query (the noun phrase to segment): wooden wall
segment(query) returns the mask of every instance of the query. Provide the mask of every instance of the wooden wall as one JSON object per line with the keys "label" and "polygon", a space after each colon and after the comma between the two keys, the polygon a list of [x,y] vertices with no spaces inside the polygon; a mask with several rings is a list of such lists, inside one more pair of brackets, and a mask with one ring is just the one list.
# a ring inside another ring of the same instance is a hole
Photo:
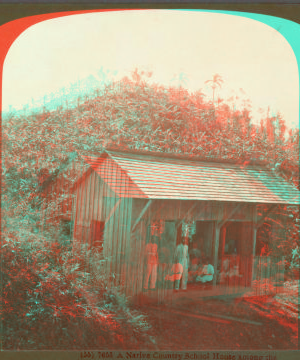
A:
{"label": "wooden wall", "polygon": [[[230,214],[236,204],[227,204],[207,202],[198,202],[182,200],[153,200],[141,218],[140,215],[150,199],[133,199],[129,197],[119,197],[104,182],[96,172],[91,171],[77,188],[76,195],[76,200],[73,205],[74,221],[75,225],[74,232],[74,248],[80,248],[85,244],[89,245],[90,225],[92,220],[105,221],[103,257],[107,260],[103,271],[108,278],[107,285],[114,283],[124,286],[125,293],[129,296],[138,295],[142,290],[145,271],[145,249],[147,238],[147,229],[152,220],[177,221],[177,223],[187,216],[196,221],[204,220],[213,222],[220,221]],[[249,205],[231,216],[230,221],[252,221],[252,209]],[[212,257],[214,247],[213,240],[213,228],[210,252]],[[121,180],[125,190],[127,180],[125,175]],[[120,186],[120,179],[118,179],[118,186]],[[111,176],[110,181],[114,182]]]}
{"label": "wooden wall", "polygon": [[[145,268],[144,256],[147,237],[147,229],[152,220],[174,221],[178,222],[186,217],[195,221],[211,221],[215,223],[221,221],[230,215],[236,204],[231,204],[215,202],[182,200],[153,200],[142,217],[139,216],[150,199],[131,198],[138,195],[138,189],[134,188],[131,181],[124,172],[118,170],[114,164],[107,162],[106,168],[101,170],[105,182],[91,167],[87,172],[87,167],[82,165],[76,170],[79,174],[81,179],[74,193],[74,199],[66,201],[62,206],[61,211],[66,213],[74,221],[73,242],[74,251],[87,258],[88,251],[91,245],[91,224],[93,220],[105,222],[102,258],[105,259],[103,270],[103,276],[107,278],[107,285],[114,283],[124,286],[127,295],[135,295],[142,291]],[[248,223],[251,229],[251,222],[253,218],[253,206],[245,206],[231,216],[227,221],[242,221]],[[49,197],[55,201],[55,196],[64,185],[64,178],[60,177],[48,190]],[[252,248],[252,243],[249,239],[249,231],[245,230],[245,242],[243,250],[243,255],[251,254]],[[212,239],[208,252],[213,256],[214,244]],[[108,178],[110,186],[106,185]]]}
{"label": "wooden wall", "polygon": [[[169,220],[179,220],[185,217],[189,210],[195,203],[195,201],[187,200],[153,200],[150,210],[151,216],[158,219]],[[192,210],[191,215],[195,221],[205,220],[220,221],[228,215],[237,204],[227,204],[215,202],[199,201],[196,207]],[[252,221],[252,206],[246,206],[234,214],[230,217],[230,221]],[[133,219],[137,217],[145,204],[147,203],[148,199],[133,199]]]}
{"label": "wooden wall", "polygon": [[128,253],[127,264],[127,273],[128,275],[126,287],[126,294],[132,296],[137,294],[142,291],[143,283],[143,279],[145,272],[145,257],[144,259],[146,242],[147,232],[147,228],[150,222],[146,219],[142,219],[138,224],[133,232],[131,232],[130,245],[130,253]]}
{"label": "wooden wall", "polygon": [[[104,262],[103,273],[103,277],[107,277],[108,286],[113,281],[120,284],[122,277],[124,280],[124,272],[126,271],[125,260],[129,256],[130,250],[129,244],[132,206],[132,200],[130,197],[120,198],[107,186],[95,171],[91,171],[84,179],[78,187],[76,191],[76,199],[73,206],[74,222],[74,235],[73,244],[75,252],[80,252],[83,257],[88,250],[95,251],[96,249],[91,248],[91,224],[93,220],[105,222],[104,233],[103,252],[100,260]],[[122,180],[124,185],[124,189],[126,189],[126,180],[124,176]]]}

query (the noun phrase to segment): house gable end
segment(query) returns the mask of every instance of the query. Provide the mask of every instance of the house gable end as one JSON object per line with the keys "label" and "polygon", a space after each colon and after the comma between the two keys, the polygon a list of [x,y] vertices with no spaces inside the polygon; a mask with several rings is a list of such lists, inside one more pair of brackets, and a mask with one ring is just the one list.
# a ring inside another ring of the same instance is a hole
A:
{"label": "house gable end", "polygon": [[95,157],[85,156],[83,158],[91,167],[108,187],[119,197],[142,198],[148,198],[145,194],[132,180],[128,175],[126,171],[119,166],[115,160],[105,154],[106,156]]}

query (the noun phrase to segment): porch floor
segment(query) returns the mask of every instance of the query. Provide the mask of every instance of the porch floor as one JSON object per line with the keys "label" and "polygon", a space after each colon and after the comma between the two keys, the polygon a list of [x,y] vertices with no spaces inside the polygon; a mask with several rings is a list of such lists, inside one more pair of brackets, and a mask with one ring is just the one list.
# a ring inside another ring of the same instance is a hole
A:
{"label": "porch floor", "polygon": [[206,288],[201,287],[193,285],[188,286],[187,290],[181,290],[175,291],[172,289],[161,289],[149,290],[145,292],[139,294],[132,298],[133,303],[141,305],[149,305],[163,303],[167,303],[177,305],[182,305],[186,302],[191,300],[196,301],[204,298],[223,297],[221,298],[232,297],[238,297],[243,295],[246,293],[251,291],[251,287],[239,287],[217,286],[213,286]]}

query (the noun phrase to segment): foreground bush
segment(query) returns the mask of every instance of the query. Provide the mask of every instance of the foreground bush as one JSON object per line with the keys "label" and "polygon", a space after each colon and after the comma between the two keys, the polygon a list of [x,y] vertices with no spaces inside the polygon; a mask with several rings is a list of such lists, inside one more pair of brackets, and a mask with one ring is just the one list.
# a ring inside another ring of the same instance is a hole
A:
{"label": "foreground bush", "polygon": [[150,328],[147,323],[145,316],[130,309],[125,298],[120,295],[116,289],[109,292],[102,289],[93,294],[97,301],[92,304],[88,299],[85,282],[74,274],[80,265],[61,244],[37,241],[37,236],[31,241],[20,241],[11,234],[3,240],[1,249],[2,265],[1,274],[2,278],[1,301],[2,305],[1,312],[3,349],[9,350],[84,349],[111,349],[136,348],[140,346],[150,349],[154,342],[150,335]]}

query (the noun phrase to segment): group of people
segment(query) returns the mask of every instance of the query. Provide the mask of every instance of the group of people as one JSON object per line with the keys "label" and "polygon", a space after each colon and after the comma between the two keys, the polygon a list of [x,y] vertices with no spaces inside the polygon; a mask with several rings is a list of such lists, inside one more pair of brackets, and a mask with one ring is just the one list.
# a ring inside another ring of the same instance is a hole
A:
{"label": "group of people", "polygon": [[219,280],[220,284],[223,284],[229,282],[238,278],[242,277],[239,270],[239,264],[235,258],[234,257],[230,260],[229,258],[225,258],[222,263],[222,267]]}
{"label": "group of people", "polygon": [[[146,256],[146,271],[144,279],[144,290],[148,290],[149,278],[150,280],[150,289],[155,289],[156,287],[158,268],[158,264],[160,266],[162,277],[160,280],[160,285],[166,288],[173,288],[178,291],[181,283],[181,289],[186,291],[188,282],[198,282],[205,283],[213,280],[214,272],[214,267],[212,266],[208,257],[202,257],[199,249],[194,245],[192,250],[189,253],[188,244],[188,240],[184,239],[176,248],[173,258],[172,265],[168,267],[167,257],[163,251],[159,260],[158,248],[153,235],[151,238],[151,242],[146,245],[145,258]],[[161,250],[169,251],[163,248]]]}

